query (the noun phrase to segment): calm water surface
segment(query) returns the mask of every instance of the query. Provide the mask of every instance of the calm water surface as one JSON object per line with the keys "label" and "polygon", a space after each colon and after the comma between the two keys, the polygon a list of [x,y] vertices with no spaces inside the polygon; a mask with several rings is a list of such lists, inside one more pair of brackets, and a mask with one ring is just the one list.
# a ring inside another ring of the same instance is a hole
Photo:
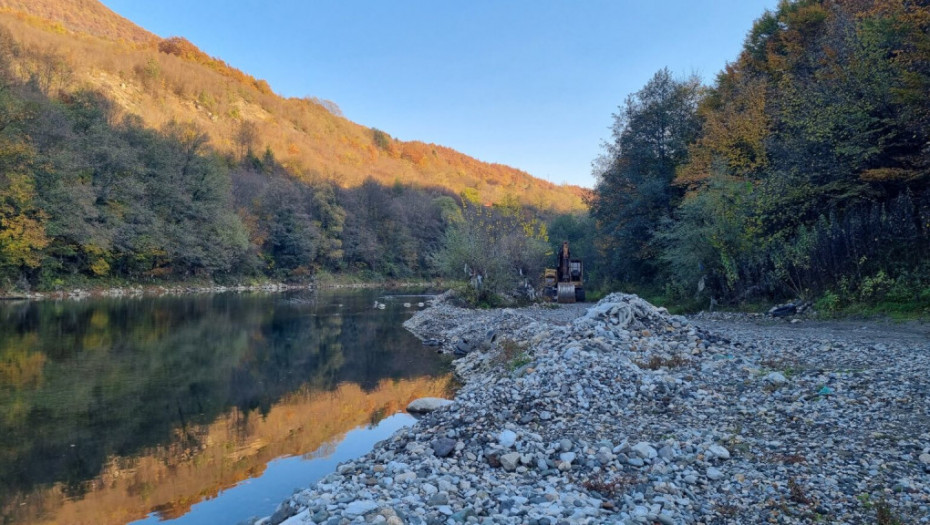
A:
{"label": "calm water surface", "polygon": [[[225,294],[169,298],[105,299],[80,302],[0,303],[0,523],[120,524],[125,523],[234,523],[252,516],[269,515],[286,496],[332,471],[338,462],[366,453],[372,445],[413,420],[401,410],[413,398],[447,394],[450,382],[445,363],[400,326],[424,298],[367,291],[272,294]],[[372,307],[376,300],[387,304],[383,310]]]}

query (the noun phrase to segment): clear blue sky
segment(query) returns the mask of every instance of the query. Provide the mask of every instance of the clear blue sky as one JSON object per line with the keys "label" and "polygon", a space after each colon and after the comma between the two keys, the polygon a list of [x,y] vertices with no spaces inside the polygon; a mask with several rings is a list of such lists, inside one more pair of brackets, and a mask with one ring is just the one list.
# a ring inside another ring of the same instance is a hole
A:
{"label": "clear blue sky", "polygon": [[363,125],[377,127],[402,140],[420,140],[449,146],[485,161],[509,164],[546,180],[592,186],[591,163],[601,150],[600,144],[610,136],[611,117],[629,94],[639,90],[663,66],[682,77],[695,73],[709,84],[728,61],[734,61],[754,20],[777,5],[777,0],[670,0],[666,1],[554,0],[393,0],[102,0],[108,7],[162,37],[183,36],[208,53],[258,78],[266,79],[278,94],[295,97],[314,96],[335,101],[348,118]]}

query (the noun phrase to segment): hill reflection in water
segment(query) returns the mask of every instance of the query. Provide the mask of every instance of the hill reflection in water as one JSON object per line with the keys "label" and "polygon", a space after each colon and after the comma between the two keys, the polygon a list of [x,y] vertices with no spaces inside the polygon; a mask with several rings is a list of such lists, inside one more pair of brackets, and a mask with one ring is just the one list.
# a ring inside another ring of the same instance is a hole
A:
{"label": "hill reflection in water", "polygon": [[[283,456],[325,455],[345,433],[360,426],[370,426],[398,411],[413,398],[445,394],[450,383],[441,360],[403,329],[401,323],[412,312],[397,303],[384,310],[371,309],[376,292],[267,295],[224,295],[173,298],[0,304],[0,506],[4,523],[125,523],[155,512],[161,520],[181,516],[197,503],[264,471],[268,462]],[[274,511],[274,503],[240,518]],[[276,503],[294,488],[289,486],[284,494],[267,496]]]}

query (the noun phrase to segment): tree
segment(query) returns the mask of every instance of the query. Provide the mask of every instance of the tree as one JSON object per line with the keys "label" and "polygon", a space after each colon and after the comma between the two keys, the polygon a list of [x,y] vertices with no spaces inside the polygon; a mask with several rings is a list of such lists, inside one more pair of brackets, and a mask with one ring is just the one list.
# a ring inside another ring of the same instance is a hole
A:
{"label": "tree", "polygon": [[698,79],[675,80],[666,68],[656,73],[643,89],[628,97],[619,114],[614,115],[613,143],[606,146],[605,158],[600,161],[603,171],[597,174],[598,180],[590,201],[591,213],[596,221],[613,279],[623,281],[647,281],[658,274],[661,264],[654,238],[657,226],[661,220],[668,218],[682,196],[682,190],[672,185],[676,170],[688,159],[688,146],[700,132],[700,122],[696,110],[702,92]]}
{"label": "tree", "polygon": [[470,301],[479,304],[497,304],[502,296],[514,294],[527,285],[536,286],[545,264],[548,248],[544,230],[539,229],[535,219],[526,217],[522,211],[514,213],[510,210],[478,207],[465,204],[462,220],[454,222],[446,231],[441,247],[433,257],[433,263],[441,274],[453,279],[469,281]]}
{"label": "tree", "polygon": [[756,21],[737,60],[726,67],[699,106],[704,130],[691,147],[688,162],[679,169],[676,182],[691,191],[663,230],[663,258],[677,282],[683,285],[703,276],[706,284],[719,297],[742,298],[750,291],[792,296],[814,294],[830,288],[849,291],[881,272],[921,286],[930,235],[925,204],[930,198],[926,183],[930,180],[930,99],[926,95],[930,81],[930,13],[925,2],[796,0],[783,2]]}
{"label": "tree", "polygon": [[48,216],[37,204],[34,181],[31,174],[36,155],[35,149],[22,132],[22,128],[28,125],[28,115],[16,99],[5,89],[0,89],[0,154],[0,277],[18,278],[23,270],[39,267],[41,260],[41,252],[49,243],[44,227]]}
{"label": "tree", "polygon": [[239,150],[239,158],[243,159],[253,154],[253,149],[258,139],[259,134],[257,125],[251,121],[242,121],[236,134],[236,140]]}

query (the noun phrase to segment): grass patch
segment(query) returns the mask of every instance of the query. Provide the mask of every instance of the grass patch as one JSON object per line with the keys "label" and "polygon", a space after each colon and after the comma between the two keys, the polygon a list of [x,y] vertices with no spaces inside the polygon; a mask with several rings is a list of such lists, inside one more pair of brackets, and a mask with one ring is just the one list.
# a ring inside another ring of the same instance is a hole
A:
{"label": "grass patch", "polygon": [[806,458],[799,454],[777,454],[770,457],[773,462],[786,464],[791,465],[806,463]]}
{"label": "grass patch", "polygon": [[766,376],[769,371],[777,371],[783,374],[789,380],[798,375],[805,372],[808,369],[797,361],[781,358],[782,359],[768,358],[761,361],[760,364],[765,369],[759,373]]}
{"label": "grass patch", "polygon": [[601,474],[599,474],[594,477],[581,481],[580,485],[586,490],[597,493],[606,498],[613,498],[621,496],[625,494],[629,488],[634,486],[643,482],[644,480],[631,475],[621,475],[608,478]]}
{"label": "grass patch", "polygon": [[594,303],[604,298],[611,291],[600,289],[593,289],[585,288],[585,296],[586,294],[585,302],[590,302]]}
{"label": "grass patch", "polygon": [[714,505],[714,510],[716,514],[724,518],[735,518],[740,515],[740,510],[738,506],[727,504],[718,504],[720,503]]}
{"label": "grass patch", "polygon": [[825,313],[828,317],[837,319],[848,318],[887,318],[897,321],[922,320],[930,319],[930,306],[922,302],[892,302],[887,301],[873,304],[861,303],[854,303],[846,305],[834,311]]}
{"label": "grass patch", "polygon": [[904,523],[901,517],[896,514],[888,503],[883,498],[875,505],[876,513],[876,521],[877,525],[903,525]]}
{"label": "grass patch", "polygon": [[901,516],[894,512],[890,504],[883,498],[873,502],[869,494],[860,494],[857,498],[866,510],[874,510],[876,517],[875,525],[903,525],[906,523]]}
{"label": "grass patch", "polygon": [[[864,296],[862,292],[842,291],[827,291],[813,299],[813,310],[819,318],[832,319],[857,318],[889,318],[893,320],[930,320],[930,287],[910,286],[896,283],[889,286],[887,291],[880,293],[871,293]],[[750,313],[764,313],[777,303],[758,298],[733,303],[721,301],[712,305],[709,297],[696,298],[679,290],[656,286],[619,284],[613,290],[635,294],[657,306],[665,307],[672,315],[689,314],[710,310],[725,312]],[[595,301],[606,294],[593,292],[588,290],[588,300]]]}
{"label": "grass patch", "polygon": [[807,495],[799,483],[793,478],[788,479],[788,485],[791,501],[799,504],[808,505],[812,505],[816,503],[815,501]]}
{"label": "grass patch", "polygon": [[513,371],[533,361],[527,353],[528,345],[524,343],[518,343],[510,339],[503,339],[499,341],[500,351],[495,357],[492,362],[497,366]]}
{"label": "grass patch", "polygon": [[677,355],[667,358],[657,355],[653,355],[647,362],[639,361],[634,361],[634,363],[642,369],[657,370],[663,368],[669,368],[669,369],[682,367],[688,364],[690,362],[679,355]]}

